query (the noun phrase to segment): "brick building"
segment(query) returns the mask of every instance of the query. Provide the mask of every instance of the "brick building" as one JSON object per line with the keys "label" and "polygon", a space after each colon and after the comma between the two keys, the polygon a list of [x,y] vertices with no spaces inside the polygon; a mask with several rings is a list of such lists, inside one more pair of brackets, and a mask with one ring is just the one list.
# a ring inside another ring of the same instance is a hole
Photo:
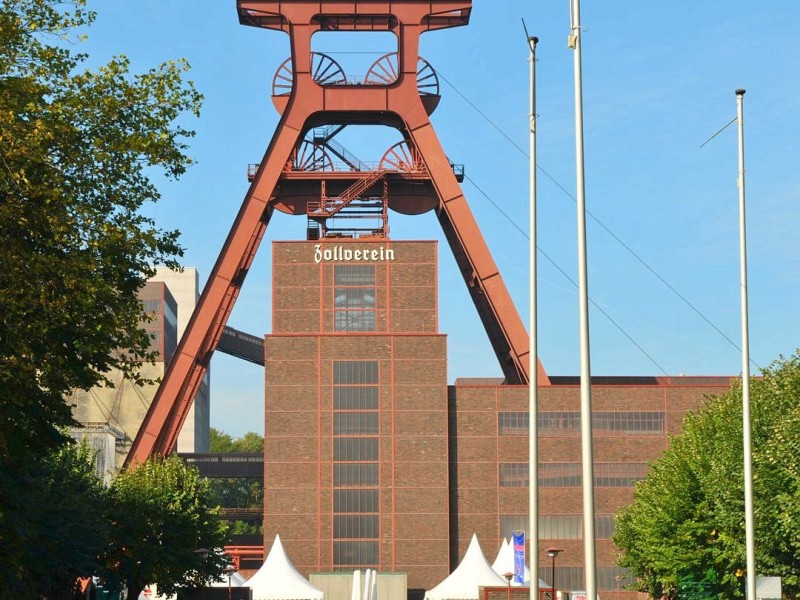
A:
{"label": "brick building", "polygon": [[[512,531],[528,528],[528,389],[491,379],[459,379],[448,387],[446,336],[438,332],[436,242],[335,238],[322,241],[276,242],[273,246],[273,326],[265,345],[265,495],[264,534],[268,544],[278,532],[299,571],[305,573],[368,568],[407,572],[410,589],[429,589],[440,582],[462,559],[473,533],[477,533],[489,561]],[[633,484],[645,476],[647,463],[667,447],[668,435],[677,432],[684,412],[697,406],[705,395],[724,392],[730,378],[695,378],[599,377],[594,379],[593,400],[598,588],[601,598],[634,598],[635,594],[623,592],[626,574],[614,566],[614,548],[610,541],[615,513],[632,499]],[[580,453],[580,394],[578,377],[552,377],[540,388],[540,547],[557,546],[564,549],[555,568],[558,589],[583,589],[582,499]],[[550,560],[540,556],[541,577],[549,582]]]}

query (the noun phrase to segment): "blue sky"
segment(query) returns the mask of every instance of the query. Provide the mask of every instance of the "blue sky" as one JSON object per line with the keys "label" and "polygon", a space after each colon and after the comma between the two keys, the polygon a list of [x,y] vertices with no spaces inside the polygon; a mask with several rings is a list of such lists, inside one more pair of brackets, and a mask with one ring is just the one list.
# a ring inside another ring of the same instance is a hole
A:
{"label": "blue sky", "polygon": [[[594,306],[590,313],[593,375],[736,374],[741,370],[740,354],[706,319],[739,345],[739,310],[737,148],[735,123],[703,148],[699,146],[736,115],[735,88],[746,88],[745,105],[751,355],[761,367],[800,346],[797,304],[800,297],[800,123],[800,53],[795,45],[800,24],[800,5],[794,1],[680,0],[669,2],[602,2],[586,0],[582,3],[586,195],[588,222],[589,291],[591,298],[655,360],[651,361]],[[539,255],[539,352],[546,370],[554,376],[579,373],[577,290],[560,271],[577,281],[573,101],[573,52],[566,47],[569,21],[567,0],[539,2],[475,0],[469,27],[424,34],[420,52],[442,76],[442,101],[431,119],[447,154],[466,168],[465,194],[524,321],[528,313],[528,159],[517,147],[528,150],[528,55],[520,18],[538,38],[537,88],[539,187],[539,247],[549,258]],[[126,54],[139,72],[168,59],[185,57],[193,67],[190,75],[206,99],[200,120],[187,121],[197,132],[189,151],[198,163],[178,182],[163,182],[163,201],[150,212],[164,228],[182,230],[186,265],[198,267],[202,282],[210,271],[247,189],[246,164],[260,161],[279,120],[270,100],[271,77],[289,52],[287,35],[238,25],[234,0],[203,2],[183,0],[94,3],[99,17],[83,47],[95,64],[115,54]],[[449,377],[501,375],[493,354],[433,213],[417,217],[390,216],[393,239],[436,239],[440,241],[440,330],[448,335]],[[235,435],[263,429],[263,376],[260,368],[217,354],[212,362],[212,425]],[[257,335],[270,331],[270,241],[304,239],[305,218],[278,216],[272,222],[228,324]],[[342,138],[346,146],[363,160],[378,160],[393,136],[362,136],[360,130]],[[315,37],[315,51],[365,50],[348,38]],[[703,314],[701,318],[607,232],[607,228]],[[336,55],[348,73],[363,74],[365,55]],[[386,36],[369,36],[367,50],[393,50]]]}

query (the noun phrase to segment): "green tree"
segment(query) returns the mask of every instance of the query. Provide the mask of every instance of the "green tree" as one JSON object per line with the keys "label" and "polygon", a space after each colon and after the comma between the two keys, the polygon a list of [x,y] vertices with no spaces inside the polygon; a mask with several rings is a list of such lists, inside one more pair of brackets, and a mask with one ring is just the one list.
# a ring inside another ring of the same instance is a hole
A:
{"label": "green tree", "polygon": [[62,399],[72,389],[86,389],[109,382],[105,374],[119,368],[135,379],[139,362],[150,357],[149,340],[141,325],[143,311],[136,295],[157,262],[175,266],[174,258],[181,254],[176,231],[160,231],[152,220],[140,214],[140,207],[161,197],[150,176],[161,173],[170,179],[180,176],[191,162],[186,153],[186,140],[194,133],[175,123],[182,112],[198,113],[201,97],[183,78],[187,64],[169,62],[137,76],[129,73],[129,61],[121,55],[95,71],[80,69],[87,56],[73,51],[80,29],[91,24],[95,14],[85,9],[85,0],[0,0],[0,230],[0,396],[0,460],[5,468],[15,468],[14,458],[27,458],[32,448],[46,451],[65,442],[61,427],[72,424],[70,408]]}
{"label": "green tree", "polygon": [[[116,478],[110,487],[112,526],[109,539],[109,549],[105,556],[105,571],[111,580],[127,584],[129,597],[138,598],[140,592],[148,584],[157,583],[160,593],[171,594],[179,587],[200,586],[214,579],[222,579],[227,560],[221,552],[226,538],[225,526],[217,519],[217,512],[210,500],[207,481],[199,476],[197,469],[187,465],[177,456],[164,458],[154,457],[130,470],[124,470]],[[207,549],[207,555],[203,556],[202,549]]]}
{"label": "green tree", "polygon": [[3,505],[18,514],[24,513],[28,519],[9,524],[15,534],[4,538],[0,548],[0,586],[4,597],[34,598],[42,594],[53,600],[72,597],[70,592],[78,577],[91,576],[99,571],[98,556],[105,550],[108,531],[106,490],[94,472],[93,452],[85,445],[70,444],[41,458],[36,456],[30,461],[27,472],[21,479],[20,495],[4,498]]}
{"label": "green tree", "polygon": [[[618,515],[613,541],[623,551],[618,564],[629,569],[639,578],[639,588],[654,598],[676,598],[701,588],[719,598],[743,597],[746,566],[744,516],[741,382],[736,382],[723,396],[710,398],[701,409],[685,416],[682,433],[671,441],[670,448],[652,463],[647,479],[637,486],[634,502]],[[800,353],[778,361],[751,382],[751,430],[752,434],[757,574],[783,577],[784,594],[794,599],[800,586],[800,529],[795,515],[800,514]]]}
{"label": "green tree", "polygon": [[[210,492],[214,503],[226,508],[263,508],[263,479],[229,478],[214,478],[209,480]],[[216,453],[231,453],[235,452],[254,453],[263,453],[264,437],[254,432],[249,432],[239,438],[234,438],[229,434],[211,428],[210,451]],[[229,522],[230,528],[229,533],[233,535],[242,534],[256,534],[261,533],[262,529],[261,523],[253,523],[242,520],[233,520]]]}
{"label": "green tree", "polygon": [[264,444],[264,438],[260,434],[253,432],[248,432],[243,436],[239,438],[234,438],[231,435],[211,427],[210,432],[210,451],[213,453],[232,453],[236,452],[247,453],[259,453],[263,452]]}
{"label": "green tree", "polygon": [[234,445],[234,440],[231,435],[211,427],[210,432],[209,449],[211,453],[230,453],[235,451],[233,449]]}
{"label": "green tree", "polygon": [[[183,112],[198,113],[201,97],[183,78],[188,65],[169,62],[138,75],[130,75],[128,60],[121,56],[93,71],[82,68],[87,56],[74,51],[82,32],[95,19],[82,0],[0,0],[0,269],[0,540],[7,549],[25,548],[32,534],[46,532],[46,515],[23,502],[39,469],[46,471],[53,452],[67,443],[65,428],[73,424],[70,407],[62,400],[68,392],[108,383],[107,373],[119,368],[136,381],[139,362],[150,358],[149,340],[140,323],[144,316],[137,294],[157,262],[172,265],[181,252],[175,231],[161,231],[139,208],[160,198],[151,176],[179,177],[190,163],[186,143],[192,132],[175,123]],[[19,555],[3,554],[2,571],[21,574],[28,568]]]}

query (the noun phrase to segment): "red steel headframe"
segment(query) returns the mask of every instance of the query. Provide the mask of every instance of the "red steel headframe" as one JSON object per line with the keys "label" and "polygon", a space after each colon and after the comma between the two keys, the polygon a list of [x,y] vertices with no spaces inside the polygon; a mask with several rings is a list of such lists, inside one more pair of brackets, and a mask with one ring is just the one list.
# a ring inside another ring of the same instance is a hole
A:
{"label": "red steel headframe", "polygon": [[[433,106],[419,95],[417,79],[420,34],[431,30],[468,24],[472,0],[339,1],[299,0],[292,1],[238,0],[237,7],[241,24],[288,32],[290,38],[292,79],[290,94],[272,97],[283,116],[264,155],[173,358],[126,459],[126,464],[141,462],[151,455],[171,453],[274,209],[301,214],[306,208],[290,208],[292,179],[286,175],[286,166],[307,131],[319,125],[357,123],[388,125],[400,129],[410,147],[419,153],[426,170],[432,202],[422,198],[397,198],[395,209],[414,214],[436,207],[437,216],[509,385],[529,383],[529,337],[429,120]],[[392,31],[398,38],[397,79],[384,85],[353,85],[341,81],[329,86],[314,79],[311,35],[323,30]],[[540,385],[549,385],[548,377],[538,362]],[[419,202],[419,207],[409,209],[409,203]]]}

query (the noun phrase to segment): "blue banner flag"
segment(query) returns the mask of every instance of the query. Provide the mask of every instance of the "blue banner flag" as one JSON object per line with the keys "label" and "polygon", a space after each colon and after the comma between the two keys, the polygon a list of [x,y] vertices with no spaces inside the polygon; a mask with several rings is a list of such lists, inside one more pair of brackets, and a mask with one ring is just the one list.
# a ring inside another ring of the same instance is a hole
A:
{"label": "blue banner flag", "polygon": [[521,584],[525,583],[525,531],[512,532],[514,561],[514,576],[513,580]]}

